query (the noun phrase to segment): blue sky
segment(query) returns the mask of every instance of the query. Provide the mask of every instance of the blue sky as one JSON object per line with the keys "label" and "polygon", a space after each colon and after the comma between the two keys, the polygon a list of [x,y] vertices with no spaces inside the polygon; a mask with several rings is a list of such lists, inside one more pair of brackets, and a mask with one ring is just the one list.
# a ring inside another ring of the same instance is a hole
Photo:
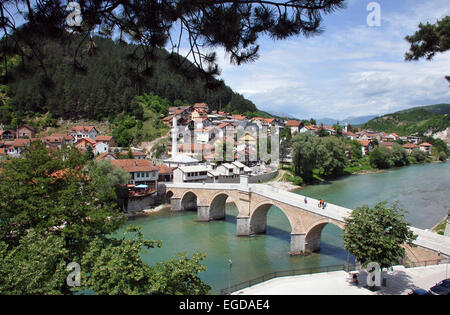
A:
{"label": "blue sky", "polygon": [[[449,0],[347,0],[347,8],[325,16],[323,25],[324,33],[314,38],[297,37],[281,41],[274,41],[268,38],[259,38],[260,58],[254,62],[239,66],[229,64],[229,56],[218,49],[219,65],[222,70],[221,77],[227,85],[254,102],[259,109],[274,112],[286,113],[302,119],[330,117],[339,120],[351,116],[380,115],[416,106],[444,103],[450,103],[450,88],[444,77],[450,74],[450,52],[436,55],[433,61],[404,62],[404,55],[410,48],[404,37],[415,32],[420,22],[428,22],[433,23],[450,13]],[[381,9],[381,27],[372,27],[367,24],[367,17],[371,12],[367,10],[367,5],[372,2],[378,3]],[[18,24],[21,19],[16,16]]]}
{"label": "blue sky", "polygon": [[260,39],[260,58],[255,62],[239,66],[229,64],[227,56],[221,51],[219,64],[222,69],[221,78],[233,89],[251,100],[262,110],[282,112],[301,118],[318,118],[327,117],[342,119],[350,116],[379,115],[416,106],[450,102],[450,89],[444,76],[450,74],[450,52],[437,55],[433,61],[404,62],[404,54],[409,50],[409,44],[403,39],[407,35],[412,35],[420,22],[435,22],[450,13],[450,6],[448,0],[417,1],[413,0],[378,0],[381,10],[381,27],[370,27],[367,23],[367,4],[375,1],[357,0],[348,0],[346,9],[331,14],[324,18],[324,33],[314,38],[298,37],[277,42],[267,38]]}

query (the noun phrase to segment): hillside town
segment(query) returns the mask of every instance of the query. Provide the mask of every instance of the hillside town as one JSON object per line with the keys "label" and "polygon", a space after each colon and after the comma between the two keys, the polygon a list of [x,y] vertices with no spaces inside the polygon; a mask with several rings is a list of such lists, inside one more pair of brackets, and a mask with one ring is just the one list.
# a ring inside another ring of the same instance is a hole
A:
{"label": "hillside town", "polygon": [[[171,144],[165,153],[166,159],[156,159],[143,149],[134,147],[128,148],[116,147],[114,137],[100,133],[95,126],[73,126],[65,133],[56,133],[40,138],[36,137],[37,132],[32,126],[25,124],[16,129],[0,130],[0,157],[4,159],[18,157],[32,141],[38,140],[44,143],[47,148],[56,150],[68,145],[73,146],[83,153],[90,151],[96,160],[110,160],[112,164],[127,171],[131,177],[128,183],[130,194],[157,192],[158,183],[181,182],[238,183],[241,175],[248,176],[250,182],[263,182],[272,179],[276,174],[280,161],[260,158],[257,151],[263,134],[270,141],[275,134],[278,138],[280,130],[288,131],[291,137],[301,133],[309,133],[317,137],[321,132],[330,135],[340,135],[345,138],[358,141],[361,145],[362,156],[366,155],[379,145],[391,149],[395,141],[401,140],[407,153],[411,154],[414,149],[418,149],[430,156],[432,148],[430,143],[424,142],[418,135],[400,136],[395,133],[376,132],[359,128],[351,130],[347,124],[341,129],[324,125],[316,125],[303,121],[278,118],[269,118],[255,117],[250,119],[245,116],[210,109],[208,103],[197,103],[192,106],[169,107],[169,115],[161,120],[171,129]],[[222,159],[225,144],[231,146],[230,152],[233,156]],[[284,159],[290,160],[290,153]],[[277,139],[282,142],[286,139]]]}

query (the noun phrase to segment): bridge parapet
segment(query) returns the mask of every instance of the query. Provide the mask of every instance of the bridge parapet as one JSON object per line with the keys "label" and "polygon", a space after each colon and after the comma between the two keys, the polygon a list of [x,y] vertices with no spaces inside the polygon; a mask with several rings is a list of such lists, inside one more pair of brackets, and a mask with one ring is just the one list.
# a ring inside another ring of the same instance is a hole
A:
{"label": "bridge parapet", "polygon": [[[237,220],[237,235],[249,235],[252,230],[250,219],[251,210],[256,210],[248,205],[252,202],[252,195],[255,194],[265,198],[269,201],[271,201],[265,204],[274,204],[281,203],[296,209],[294,212],[296,216],[301,216],[308,212],[314,217],[321,217],[321,221],[316,221],[317,224],[338,223],[337,225],[342,227],[345,223],[345,218],[349,217],[353,210],[336,205],[327,203],[326,209],[318,208],[318,200],[307,197],[307,204],[304,200],[305,196],[279,189],[263,184],[258,184],[192,183],[179,183],[175,184],[166,184],[167,190],[177,191],[198,191],[203,197],[201,202],[202,218],[210,219],[210,209],[204,208],[209,206],[219,191],[230,196],[234,196],[233,200],[240,211]],[[411,230],[419,237],[414,242],[415,245],[428,249],[440,254],[450,257],[450,237],[436,234],[432,232],[417,228],[411,226]],[[291,225],[292,230],[291,237],[291,252],[300,252],[298,246],[308,246],[308,239],[307,234],[309,229],[305,230],[306,226],[297,228]],[[177,207],[173,210],[181,210],[182,206],[179,194],[177,199],[172,201],[172,206]],[[304,219],[292,220],[292,217],[287,216],[292,224],[301,224]],[[241,197],[242,193],[248,196],[248,200],[241,204]],[[315,242],[314,248],[317,248],[317,238],[313,239],[309,238],[310,243]],[[319,244],[320,242],[320,231],[319,233]]]}

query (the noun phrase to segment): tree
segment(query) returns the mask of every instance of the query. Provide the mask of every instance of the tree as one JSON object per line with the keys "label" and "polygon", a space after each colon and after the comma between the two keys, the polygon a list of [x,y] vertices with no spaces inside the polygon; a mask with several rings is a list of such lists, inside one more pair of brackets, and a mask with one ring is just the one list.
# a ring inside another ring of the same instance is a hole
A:
{"label": "tree", "polygon": [[338,138],[333,136],[334,137],[328,137],[323,139],[323,143],[327,151],[327,154],[322,162],[320,166],[322,171],[323,175],[335,177],[341,176],[344,172],[344,169],[347,163],[347,159],[345,154],[344,145],[342,141]]}
{"label": "tree", "polygon": [[66,265],[70,262],[81,263],[82,289],[91,290],[98,294],[163,294],[162,288],[166,288],[175,294],[206,294],[210,288],[198,278],[197,273],[206,269],[199,263],[205,256],[197,253],[191,258],[177,259],[163,263],[164,267],[147,265],[140,256],[142,249],[162,246],[160,241],[144,240],[139,228],[130,228],[129,232],[134,232],[135,236],[119,239],[111,236],[125,221],[124,215],[118,207],[112,188],[114,184],[125,182],[128,176],[105,161],[99,162],[91,161],[87,163],[85,156],[72,147],[57,151],[46,149],[44,144],[35,141],[22,157],[15,159],[13,163],[5,163],[0,174],[0,294],[71,294],[72,290],[66,283],[67,274]]}
{"label": "tree", "polygon": [[86,151],[86,156],[88,160],[93,160],[95,156],[94,155],[93,149],[92,146],[88,145],[90,146],[87,146]]}
{"label": "tree", "polygon": [[[0,11],[3,22],[1,30],[6,39],[10,38],[21,45],[14,46],[7,39],[2,46],[4,52],[14,48],[24,55],[34,55],[39,58],[43,51],[38,41],[28,40],[20,42],[23,37],[37,34],[42,38],[51,37],[66,40],[71,36],[65,29],[70,28],[79,35],[78,47],[84,46],[86,55],[96,55],[96,46],[92,38],[93,32],[105,37],[111,37],[115,34],[120,34],[118,40],[122,42],[128,40],[137,43],[140,48],[130,54],[130,58],[141,60],[136,70],[144,74],[151,74],[152,69],[148,62],[155,57],[155,49],[171,47],[170,59],[173,65],[182,69],[188,56],[193,58],[193,64],[209,75],[219,74],[215,53],[208,52],[209,48],[223,47],[230,57],[230,62],[237,64],[253,61],[258,57],[259,47],[256,40],[263,34],[278,40],[298,35],[311,36],[320,34],[323,16],[344,7],[344,0],[303,0],[274,2],[270,1],[216,1],[212,0],[172,1],[83,1],[80,7],[82,21],[81,25],[70,26],[66,21],[68,15],[66,2],[58,0],[39,1],[22,6],[20,0],[11,0],[0,3]],[[15,23],[14,14],[20,14],[26,22],[20,29],[21,33],[16,32],[19,28]],[[78,48],[72,59],[75,67],[82,68],[77,57],[82,53]],[[183,43],[187,43],[187,53],[183,59],[179,54],[184,50]],[[8,7],[21,9],[9,14]],[[44,70],[46,64],[41,62]]]}
{"label": "tree", "polygon": [[394,163],[392,159],[392,151],[388,148],[381,146],[372,151],[369,156],[369,160],[372,167],[376,168],[383,169],[391,168],[394,164]]}
{"label": "tree", "polygon": [[[405,38],[411,45],[410,47],[410,51],[405,54],[405,61],[418,60],[421,58],[426,58],[426,60],[431,60],[438,53],[442,53],[450,49],[450,16],[447,16],[433,24],[427,23],[425,24],[419,23],[419,30],[414,34]],[[450,83],[450,76],[446,76],[446,78]]]}
{"label": "tree", "polygon": [[372,208],[366,205],[356,208],[345,221],[346,225],[343,233],[344,247],[351,254],[364,266],[371,262],[375,262],[379,264],[381,268],[386,268],[398,263],[405,257],[406,253],[402,245],[407,244],[414,247],[413,241],[418,237],[409,229],[410,224],[406,222],[404,215],[404,210],[399,208],[398,204],[394,203],[391,207],[387,207],[385,202],[378,203]]}
{"label": "tree", "polygon": [[[0,241],[4,241],[10,246],[16,246],[31,228],[42,233],[48,232],[63,238],[72,260],[79,258],[90,241],[96,237],[104,237],[117,229],[125,221],[117,205],[100,193],[96,184],[104,180],[93,180],[83,169],[87,159],[75,148],[70,148],[63,150],[48,150],[43,143],[36,141],[25,151],[23,157],[15,159],[13,163],[5,163],[0,174],[0,235]],[[99,172],[97,176],[104,176]]]}
{"label": "tree", "polygon": [[302,177],[304,181],[308,182],[312,181],[313,177],[313,170],[321,165],[322,161],[326,158],[327,154],[327,150],[319,138],[312,135],[308,133],[300,133],[295,136],[292,140],[293,154],[293,167],[295,175]]}
{"label": "tree", "polygon": [[392,147],[392,152],[391,157],[393,162],[395,166],[399,167],[404,166],[409,164],[408,155],[406,151],[400,144],[396,143],[394,143]]}
{"label": "tree", "polygon": [[8,244],[0,241],[0,294],[5,295],[16,295],[33,294],[31,295],[58,294],[67,293],[68,289],[65,282],[67,276],[66,265],[68,262],[68,250],[65,246],[64,241],[61,237],[47,233],[39,233],[32,229],[20,241],[18,246],[8,250]]}
{"label": "tree", "polygon": [[419,163],[420,163],[424,162],[427,156],[425,152],[417,148],[411,152],[411,157],[412,157]]}

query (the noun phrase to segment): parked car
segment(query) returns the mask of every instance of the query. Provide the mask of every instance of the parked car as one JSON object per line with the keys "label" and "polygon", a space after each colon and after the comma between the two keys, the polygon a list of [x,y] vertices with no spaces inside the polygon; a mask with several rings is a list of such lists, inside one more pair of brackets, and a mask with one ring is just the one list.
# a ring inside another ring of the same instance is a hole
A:
{"label": "parked car", "polygon": [[450,278],[448,278],[446,279],[441,281],[431,288],[430,289],[431,294],[438,295],[450,295]]}
{"label": "parked car", "polygon": [[408,293],[408,295],[431,295],[430,291],[424,290],[426,289],[422,289],[418,288],[420,289],[415,289]]}

